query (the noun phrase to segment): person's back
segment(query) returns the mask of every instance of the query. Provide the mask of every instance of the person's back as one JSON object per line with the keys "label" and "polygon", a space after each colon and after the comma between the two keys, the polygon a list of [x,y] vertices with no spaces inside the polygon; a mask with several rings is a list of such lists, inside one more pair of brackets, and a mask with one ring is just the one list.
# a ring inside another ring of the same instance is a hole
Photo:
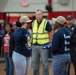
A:
{"label": "person's back", "polygon": [[[60,54],[59,53],[61,54],[66,53],[69,51],[70,51],[70,33],[66,30],[65,26],[64,28],[58,30],[58,31],[53,35],[58,37],[54,37],[55,40],[53,41],[57,41],[57,45],[55,42],[52,42],[53,46],[52,47],[52,53]],[[61,39],[58,41],[56,40]],[[55,51],[58,50],[57,52]],[[59,48],[58,46],[59,44]]]}
{"label": "person's back", "polygon": [[[27,46],[28,40],[27,42],[28,38],[31,39],[30,33],[26,30],[22,28],[18,28],[15,32],[14,34],[15,38],[16,46],[14,51],[19,53],[27,57],[31,56],[31,48],[32,50],[31,46],[29,46],[31,47]],[[21,39],[20,37],[21,35]]]}
{"label": "person's back", "polygon": [[52,42],[51,51],[53,55],[52,60],[53,74],[56,75],[67,75],[68,73],[68,66],[70,62],[71,58],[70,60],[70,52],[69,54],[70,48],[70,34],[66,28],[64,27],[66,22],[66,19],[62,16],[58,16],[56,20],[56,24],[58,28],[58,30],[54,33]]}

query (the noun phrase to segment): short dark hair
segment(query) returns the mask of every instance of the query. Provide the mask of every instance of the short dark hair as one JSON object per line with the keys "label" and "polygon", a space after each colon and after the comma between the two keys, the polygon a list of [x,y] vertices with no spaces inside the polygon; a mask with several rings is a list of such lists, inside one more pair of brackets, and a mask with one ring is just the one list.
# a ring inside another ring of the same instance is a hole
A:
{"label": "short dark hair", "polygon": [[16,21],[16,25],[17,27],[21,27],[23,25],[18,21]]}
{"label": "short dark hair", "polygon": [[42,10],[40,9],[35,10],[37,11],[41,11],[42,13]]}
{"label": "short dark hair", "polygon": [[6,23],[5,27],[7,25],[9,25],[11,28],[13,26],[12,23]]}
{"label": "short dark hair", "polygon": [[68,15],[66,18],[66,20],[73,20],[75,18],[71,15]]}

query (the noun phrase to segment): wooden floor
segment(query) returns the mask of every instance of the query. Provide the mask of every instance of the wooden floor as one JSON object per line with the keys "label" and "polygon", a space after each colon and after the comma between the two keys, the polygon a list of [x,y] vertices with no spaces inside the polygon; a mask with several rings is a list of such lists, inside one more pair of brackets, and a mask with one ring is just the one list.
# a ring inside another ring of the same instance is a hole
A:
{"label": "wooden floor", "polygon": [[[4,62],[0,62],[0,75],[6,75],[4,69],[5,67],[5,63]],[[50,61],[49,64],[49,71],[50,75],[53,75],[52,70],[52,66]],[[73,66],[71,63],[70,74],[70,75],[74,75],[74,71]],[[32,75],[33,73],[32,74],[33,71],[32,64],[31,67],[30,71],[28,75]],[[40,62],[40,75],[42,75],[42,64]],[[16,74],[15,73],[15,75],[16,75]]]}

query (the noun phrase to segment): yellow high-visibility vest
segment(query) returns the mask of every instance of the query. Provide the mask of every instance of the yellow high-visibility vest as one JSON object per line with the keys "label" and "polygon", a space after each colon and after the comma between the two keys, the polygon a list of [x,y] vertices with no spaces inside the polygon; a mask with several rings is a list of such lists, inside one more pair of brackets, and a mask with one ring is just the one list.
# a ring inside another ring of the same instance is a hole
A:
{"label": "yellow high-visibility vest", "polygon": [[38,25],[37,20],[34,21],[32,27],[33,25],[32,30],[33,35],[32,33],[33,39],[33,41],[32,39],[33,43],[33,44],[37,43],[41,45],[44,44],[48,43],[49,42],[49,38],[48,31],[46,31],[46,27],[47,21],[46,19],[43,19],[40,25],[39,24],[39,28]]}

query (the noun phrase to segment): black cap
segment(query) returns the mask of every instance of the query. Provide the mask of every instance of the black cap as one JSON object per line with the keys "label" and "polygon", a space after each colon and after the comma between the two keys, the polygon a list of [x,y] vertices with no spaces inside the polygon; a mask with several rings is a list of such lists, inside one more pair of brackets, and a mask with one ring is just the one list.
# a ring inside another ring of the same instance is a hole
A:
{"label": "black cap", "polygon": [[66,18],[66,20],[73,20],[74,19],[72,15],[68,15]]}

